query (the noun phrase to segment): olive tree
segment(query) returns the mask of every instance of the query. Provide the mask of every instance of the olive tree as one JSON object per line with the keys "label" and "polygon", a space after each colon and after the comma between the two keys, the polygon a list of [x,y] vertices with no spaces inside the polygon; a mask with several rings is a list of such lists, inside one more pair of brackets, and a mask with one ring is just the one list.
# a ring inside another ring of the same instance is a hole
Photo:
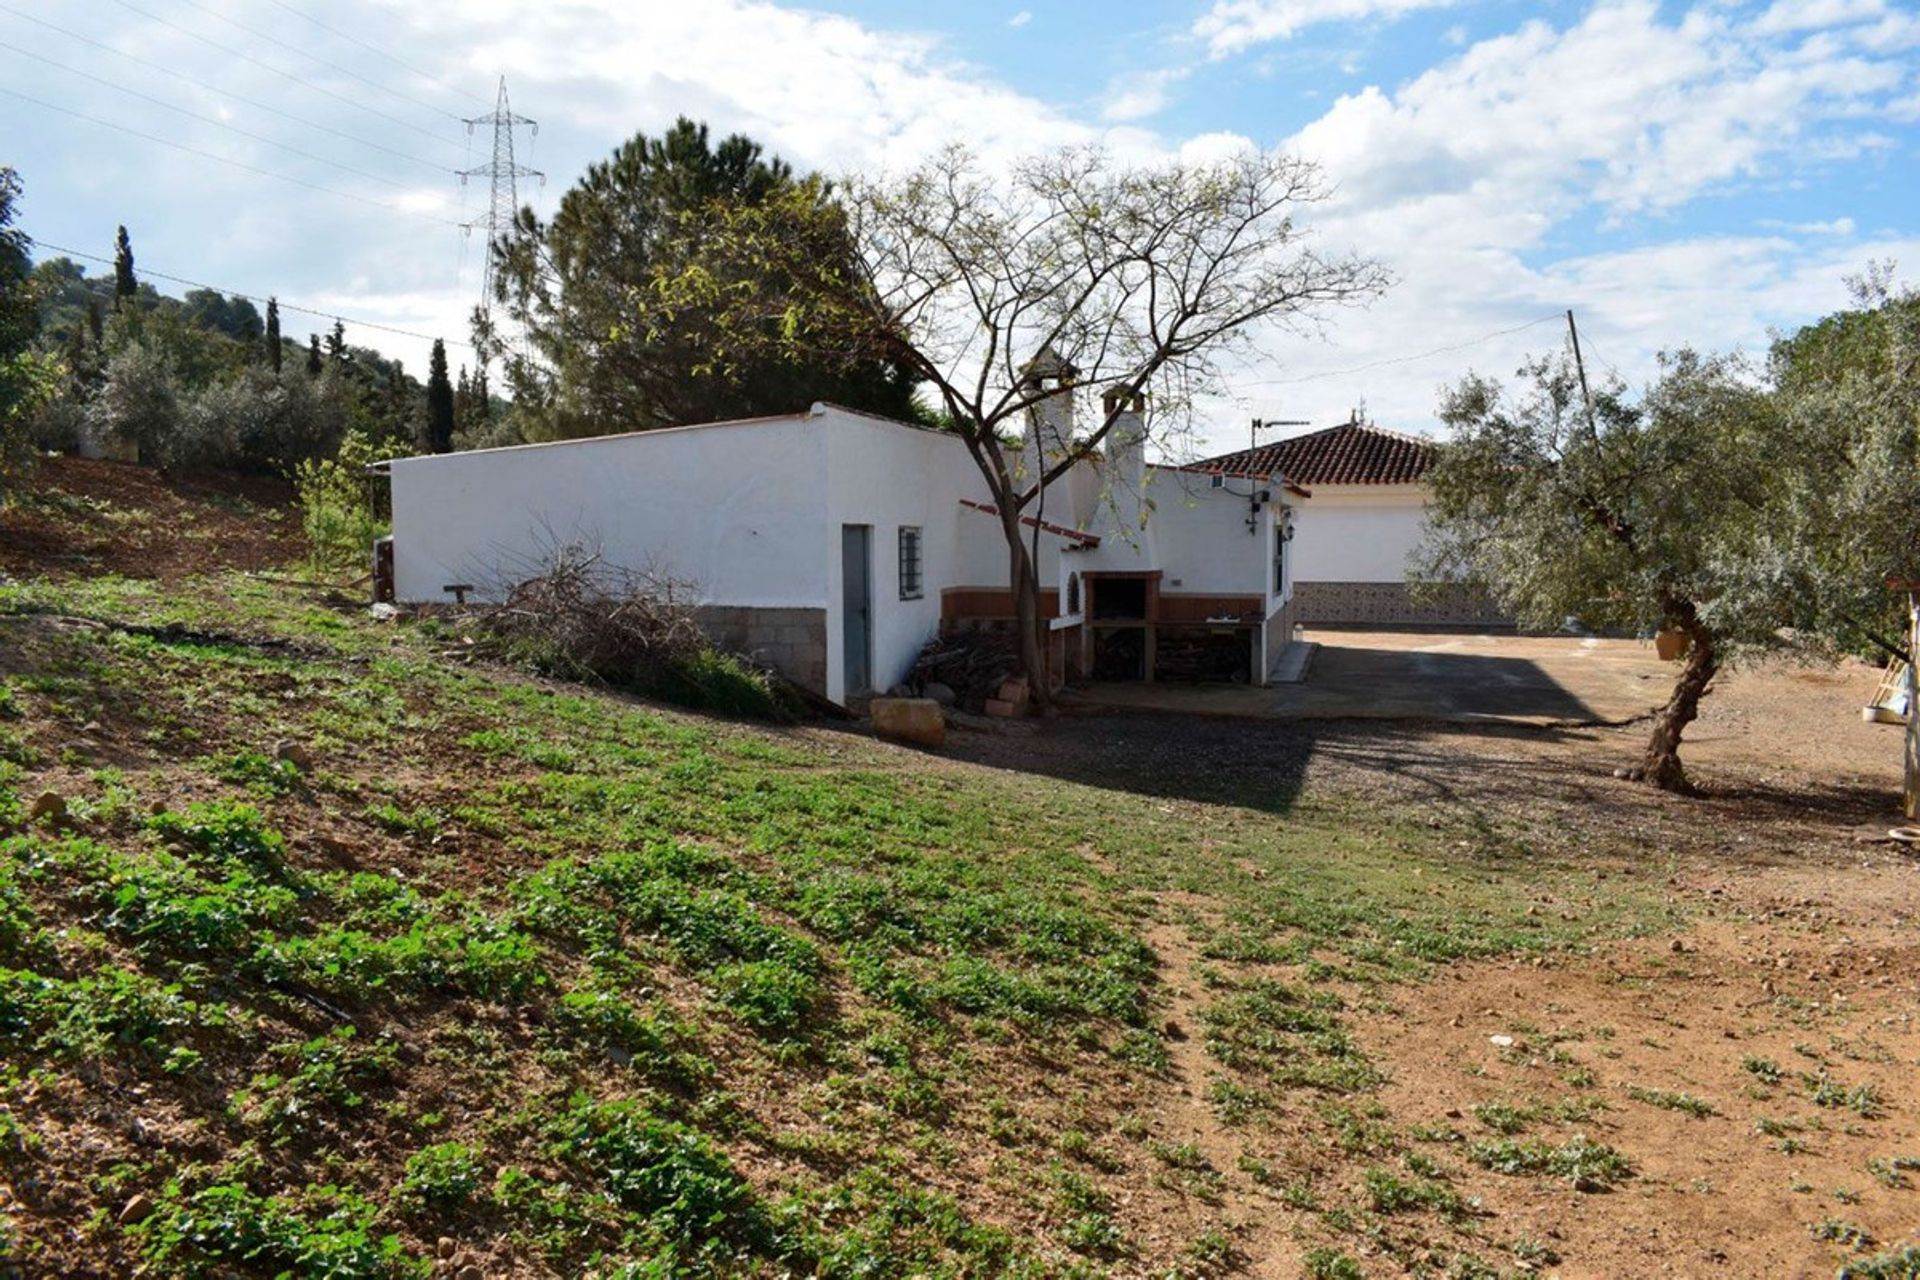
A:
{"label": "olive tree", "polygon": [[1572,361],[1555,357],[1530,363],[1512,389],[1472,375],[1444,394],[1440,416],[1451,432],[1430,472],[1429,537],[1412,576],[1420,581],[1463,579],[1481,586],[1524,626],[1553,630],[1573,618],[1595,628],[1680,631],[1688,645],[1667,701],[1657,710],[1637,776],[1666,790],[1691,790],[1678,754],[1682,737],[1715,677],[1733,660],[1788,645],[1787,619],[1771,602],[1735,588],[1776,500],[1778,480],[1763,463],[1777,451],[1778,406],[1739,360],[1684,352],[1663,356],[1657,379],[1637,398],[1617,379],[1596,387],[1588,399]]}
{"label": "olive tree", "polygon": [[[745,360],[768,347],[848,365],[877,360],[898,365],[919,381],[937,416],[961,438],[986,484],[1006,542],[1021,664],[1043,700],[1040,582],[1021,519],[1050,483],[1099,448],[1126,403],[1148,393],[1150,434],[1165,437],[1189,424],[1196,399],[1222,389],[1223,375],[1263,330],[1317,328],[1331,308],[1371,300],[1388,285],[1386,270],[1370,258],[1315,248],[1300,218],[1328,194],[1318,167],[1297,157],[1251,152],[1215,163],[1128,166],[1097,149],[1067,149],[1023,161],[1004,174],[991,172],[964,148],[951,147],[905,175],[845,179],[825,201],[818,187],[798,183],[781,198],[706,212],[683,231],[701,250],[676,282],[676,298],[722,321],[710,360]],[[1128,388],[1109,412],[1030,475],[1016,443],[1029,414],[1058,389],[1029,376],[1031,361],[1044,351],[1085,383]],[[851,240],[852,259],[834,248]]]}

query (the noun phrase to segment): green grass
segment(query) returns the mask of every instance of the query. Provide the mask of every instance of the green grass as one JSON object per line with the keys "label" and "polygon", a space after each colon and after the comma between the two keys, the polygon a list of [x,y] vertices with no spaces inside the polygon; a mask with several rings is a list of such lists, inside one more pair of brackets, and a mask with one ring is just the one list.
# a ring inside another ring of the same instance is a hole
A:
{"label": "green grass", "polygon": [[[1384,1170],[1399,1141],[1369,1108],[1382,1076],[1351,1034],[1347,1001],[1460,958],[1574,948],[1669,921],[1657,887],[1608,881],[1513,838],[1324,791],[1272,800],[1219,783],[1203,826],[1150,793],[902,762],[835,735],[741,726],[445,660],[430,627],[377,624],[255,577],[178,588],[114,579],[0,586],[0,625],[47,611],[182,630],[30,629],[0,706],[0,1054],[9,1068],[87,1094],[90,1071],[135,1080],[204,1135],[191,1154],[120,1144],[79,1175],[109,1187],[79,1232],[104,1271],[415,1274],[438,1235],[475,1240],[527,1269],[647,1274],[1044,1275],[1150,1263],[1095,1177],[1136,1165],[1202,1205],[1248,1174],[1094,1114],[1067,1139],[1053,1097],[1095,1097],[1114,1079],[1161,1088],[1173,1064],[1160,957],[1143,941],[1165,894],[1197,894],[1215,908],[1190,928],[1215,970],[1191,1029],[1217,1070],[1204,1100],[1254,1143],[1279,1116],[1302,1115],[1369,1170],[1360,1193],[1376,1214],[1462,1217],[1464,1200],[1432,1163]],[[74,728],[97,720],[126,749],[59,774],[76,828],[23,830],[19,815]],[[1503,1161],[1586,1184],[1622,1173],[1596,1147],[1569,1145]],[[0,1083],[23,1161],[61,1093]],[[1234,1263],[1232,1235],[1196,1224],[1188,1249],[1152,1261],[1210,1275]],[[973,1146],[999,1152],[988,1186],[960,1200],[931,1191]],[[986,1227],[984,1204],[1014,1218],[1045,1205],[1044,1241]],[[1540,892],[1594,901],[1578,922],[1524,913]],[[1314,1275],[1358,1274],[1346,1254],[1321,1250]],[[112,1213],[135,1190],[154,1211],[122,1227]],[[281,738],[307,748],[311,770],[275,756]]]}

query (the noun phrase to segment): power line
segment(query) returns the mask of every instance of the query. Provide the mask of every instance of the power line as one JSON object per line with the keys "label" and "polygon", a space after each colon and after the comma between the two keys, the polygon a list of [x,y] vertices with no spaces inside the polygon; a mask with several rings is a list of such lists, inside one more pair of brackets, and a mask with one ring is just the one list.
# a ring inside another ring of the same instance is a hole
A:
{"label": "power line", "polygon": [[422,99],[384,85],[341,65],[320,57],[300,47],[240,22],[196,0],[179,0],[184,3],[236,29],[380,91],[402,99],[436,113],[458,118],[455,114]]}
{"label": "power line", "polygon": [[1408,363],[1474,347],[1496,338],[1511,335],[1549,323],[1562,323],[1565,317],[1561,312],[1514,327],[1491,332],[1470,340],[1410,355],[1385,359],[1344,369],[1327,371],[1291,378],[1239,384],[1251,387],[1266,387],[1292,385],[1355,374],[1379,368]]}
{"label": "power line", "polygon": [[201,122],[286,151],[294,155],[339,169],[348,173],[403,190],[406,185],[374,173],[344,164],[245,129],[214,117],[201,114],[66,64],[0,40],[0,48],[40,61],[56,68]]}
{"label": "power line", "polygon": [[226,54],[242,60],[290,81],[397,125],[428,137],[448,146],[446,139],[416,124],[314,83],[235,48],[200,34],[124,0],[114,1],[130,11]]}
{"label": "power line", "polygon": [[451,93],[460,94],[482,105],[487,102],[483,96],[447,82],[422,69],[395,56],[376,45],[330,25],[283,0],[269,0],[277,7],[304,20],[340,39],[347,41],[392,63],[413,74],[434,84]]}
{"label": "power line", "polygon": [[302,117],[273,106],[229,91],[157,62],[143,58],[35,16],[5,3],[0,3],[0,10],[39,25],[69,38],[149,69],[157,71],[207,92],[247,105],[302,125],[442,172],[446,171],[445,165]]}
{"label": "power line", "polygon": [[[451,345],[471,348],[471,343],[457,339],[437,339],[433,336],[384,324],[351,318],[337,313],[298,305],[275,298],[271,299],[219,286],[172,275],[141,265],[138,270],[139,275],[195,288],[211,290],[260,304],[273,300],[280,310],[306,314],[322,319],[335,320],[361,328],[379,331],[429,342],[439,340]],[[111,266],[115,262],[112,258],[68,248],[29,236],[29,240],[36,249],[47,249],[59,254]]]}
{"label": "power line", "polygon": [[462,227],[460,223],[387,201],[324,185],[263,168],[71,109],[0,86],[0,93],[23,101],[160,145],[175,149],[252,173],[322,193],[352,200],[391,212],[399,213],[447,226]]}

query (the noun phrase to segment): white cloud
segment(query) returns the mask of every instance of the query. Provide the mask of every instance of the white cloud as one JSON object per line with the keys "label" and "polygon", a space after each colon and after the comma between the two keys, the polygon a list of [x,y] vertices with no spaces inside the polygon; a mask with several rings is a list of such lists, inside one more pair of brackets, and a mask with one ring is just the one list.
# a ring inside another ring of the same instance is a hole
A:
{"label": "white cloud", "polygon": [[1102,117],[1111,122],[1129,122],[1147,118],[1162,111],[1170,100],[1172,88],[1190,73],[1184,67],[1131,73],[1117,79],[1110,85],[1102,107]]}
{"label": "white cloud", "polygon": [[1205,42],[1212,57],[1223,57],[1265,42],[1288,39],[1309,26],[1333,22],[1396,18],[1415,10],[1450,7],[1458,0],[1215,0],[1213,7],[1193,24],[1191,33]]}
{"label": "white cloud", "polygon": [[1776,0],[1753,25],[1760,34],[1774,34],[1827,28],[1879,17],[1887,12],[1885,0]]}
{"label": "white cloud", "polygon": [[[1906,80],[1898,61],[1865,56],[1855,42],[1812,49],[1805,40],[1768,37],[1721,12],[1697,11],[1666,22],[1652,3],[1600,3],[1564,30],[1539,21],[1472,47],[1392,91],[1373,86],[1344,97],[1282,146],[1321,160],[1338,193],[1308,221],[1326,247],[1354,247],[1383,257],[1400,280],[1388,296],[1363,313],[1336,317],[1330,344],[1275,337],[1262,344],[1280,368],[1247,376],[1231,412],[1334,420],[1363,395],[1385,425],[1418,426],[1432,421],[1437,389],[1470,368],[1498,376],[1510,375],[1526,352],[1546,350],[1561,341],[1553,318],[1572,305],[1601,355],[1635,378],[1645,377],[1659,348],[1680,345],[1760,348],[1770,324],[1790,325],[1846,304],[1845,278],[1879,255],[1917,262],[1914,240],[1857,242],[1843,187],[1835,189],[1836,216],[1761,236],[1674,236],[1663,232],[1689,201],[1749,183],[1816,180],[1822,165],[1878,148],[1887,140],[1872,127],[1887,116]],[[1600,238],[1621,248],[1569,256],[1560,245],[1571,219],[1596,215],[1614,224]],[[1403,357],[1544,318],[1546,323],[1454,353],[1403,362]],[[1398,362],[1360,373],[1322,376],[1385,360]]]}
{"label": "white cloud", "polygon": [[1856,224],[1854,218],[1842,216],[1831,220],[1794,222],[1764,219],[1758,224],[1764,227],[1800,235],[1850,237],[1856,232]]}
{"label": "white cloud", "polygon": [[1026,26],[1032,21],[1033,15],[1030,10],[1022,9],[1008,19],[1006,25],[1011,28],[1018,28]]}

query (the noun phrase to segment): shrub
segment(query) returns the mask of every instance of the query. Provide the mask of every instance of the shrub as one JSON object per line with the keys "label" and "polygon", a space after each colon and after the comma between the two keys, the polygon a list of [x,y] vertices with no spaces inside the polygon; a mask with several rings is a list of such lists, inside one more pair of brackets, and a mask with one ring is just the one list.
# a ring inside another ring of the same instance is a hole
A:
{"label": "shrub", "polygon": [[335,456],[300,461],[293,474],[302,512],[303,529],[309,541],[311,564],[320,572],[362,570],[370,561],[374,541],[385,533],[387,527],[374,510],[363,468],[378,459],[378,451],[366,436],[355,430],[344,437]]}

